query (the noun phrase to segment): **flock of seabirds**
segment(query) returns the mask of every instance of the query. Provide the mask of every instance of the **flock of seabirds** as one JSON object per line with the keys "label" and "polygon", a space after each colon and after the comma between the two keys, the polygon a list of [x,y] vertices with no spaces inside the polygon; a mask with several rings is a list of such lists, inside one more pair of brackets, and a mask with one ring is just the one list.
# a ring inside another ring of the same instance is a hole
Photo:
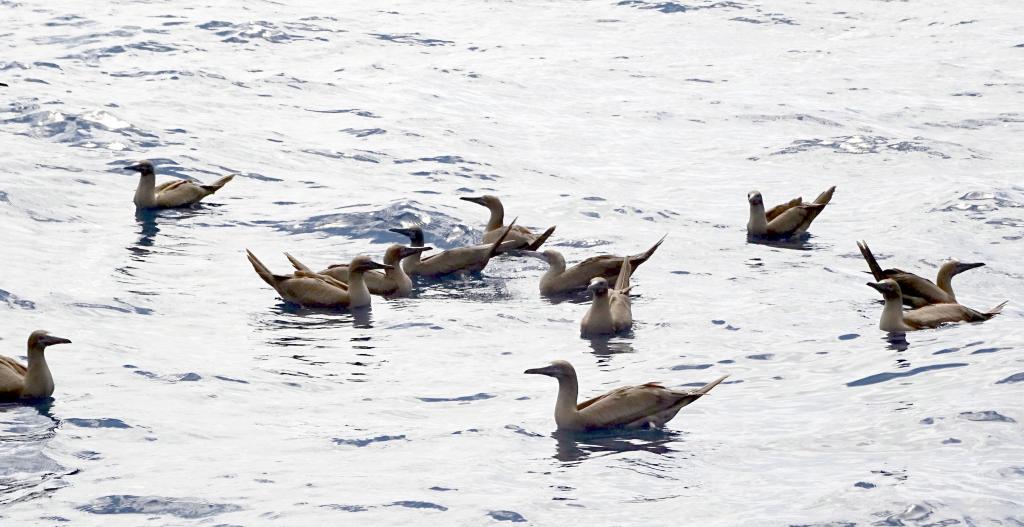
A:
{"label": "flock of seabirds", "polygon": [[[438,252],[424,245],[424,232],[417,226],[390,229],[409,238],[409,245],[391,245],[385,252],[382,263],[360,254],[346,264],[333,265],[316,272],[285,252],[295,270],[289,274],[273,274],[250,250],[245,252],[256,273],[286,301],[303,307],[359,309],[369,307],[374,295],[390,298],[410,296],[414,286],[412,278],[431,279],[453,274],[481,272],[496,255],[513,252],[542,258],[550,266],[538,284],[542,295],[560,295],[587,289],[593,299],[580,324],[583,337],[619,334],[632,326],[630,279],[634,271],[655,254],[665,237],[642,253],[626,256],[596,255],[568,268],[563,256],[555,250],[537,251],[555,230],[555,226],[538,235],[512,221],[505,225],[503,205],[498,197],[489,195],[460,198],[487,208],[490,213],[482,243]],[[622,387],[578,404],[577,374],[570,363],[560,360],[524,372],[554,377],[560,384],[554,412],[558,429],[569,431],[662,427],[684,407],[708,393],[728,376],[723,376],[696,390],[674,390],[655,383]],[[857,244],[876,282],[867,283],[885,298],[879,328],[896,333],[936,327],[944,323],[985,321],[999,313],[1006,302],[984,312],[959,304],[950,283],[956,274],[985,265],[951,260],[941,264],[935,282],[901,269],[882,269],[864,241]],[[797,198],[767,210],[760,192],[748,193],[749,212],[748,235],[752,241],[800,238],[830,201],[836,188],[832,186],[810,203]],[[28,365],[0,355],[0,400],[27,400],[50,397],[55,386],[43,353],[48,346],[72,342],[39,329],[28,337]],[[141,174],[133,202],[139,210],[190,207],[221,189],[234,178],[232,174],[207,185],[187,180],[175,180],[156,185],[154,164],[145,160],[123,168]]]}

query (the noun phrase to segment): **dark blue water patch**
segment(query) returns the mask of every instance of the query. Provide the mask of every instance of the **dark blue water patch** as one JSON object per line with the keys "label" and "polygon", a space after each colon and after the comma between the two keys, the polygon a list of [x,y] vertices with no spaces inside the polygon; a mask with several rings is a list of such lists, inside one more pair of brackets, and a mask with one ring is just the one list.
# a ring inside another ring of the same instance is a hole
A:
{"label": "dark blue water patch", "polygon": [[977,354],[981,354],[994,353],[1003,350],[1013,349],[1009,347],[992,347],[990,348],[984,348],[973,351],[971,355]]}
{"label": "dark blue water patch", "polygon": [[378,39],[401,44],[423,46],[431,47],[451,45],[455,42],[445,40],[421,37],[421,33],[396,34],[386,34],[370,33],[369,35]]}
{"label": "dark blue water patch", "polygon": [[845,341],[855,339],[860,337],[860,335],[855,333],[849,333],[851,334],[846,334],[838,336],[838,340]]}
{"label": "dark blue water patch", "polygon": [[79,507],[77,509],[96,514],[127,514],[170,515],[187,519],[198,519],[241,510],[240,506],[232,504],[225,504],[209,503],[205,501],[155,496],[110,495],[97,498],[88,504]]}
{"label": "dark blue water patch", "polygon": [[934,354],[932,355],[937,355],[950,353],[955,352],[960,350],[961,349],[957,347],[953,347],[951,348],[945,348],[932,353]]}
{"label": "dark blue water patch", "polygon": [[1009,384],[1013,383],[1024,382],[1024,372],[1020,372],[1012,375],[1001,380],[995,384]]}
{"label": "dark blue water patch", "polygon": [[453,488],[449,488],[437,486],[433,486],[428,489],[433,491],[442,492],[457,491],[458,489]]}
{"label": "dark blue water patch", "polygon": [[701,364],[689,365],[683,364],[685,365],[678,365],[670,367],[670,370],[676,371],[687,370],[702,370],[710,368],[714,365],[712,364]]}
{"label": "dark blue water patch", "polygon": [[346,128],[339,131],[349,134],[359,138],[382,134],[386,134],[386,130],[379,128],[358,129],[352,128]]}
{"label": "dark blue water patch", "polygon": [[193,382],[201,380],[202,378],[200,375],[193,372],[187,372],[189,373],[173,375],[171,377],[173,382]]}
{"label": "dark blue water patch", "polygon": [[887,372],[869,376],[846,384],[849,387],[857,387],[886,382],[894,379],[912,376],[929,371],[958,367],[968,366],[968,363],[950,363],[948,364],[939,364],[915,368],[911,370],[903,372]]}
{"label": "dark blue water patch", "polygon": [[514,511],[500,510],[495,511],[490,511],[488,514],[491,518],[497,521],[504,521],[517,523],[526,522],[527,520],[520,514]]}
{"label": "dark blue water patch", "polygon": [[[398,159],[393,162],[396,164],[404,164],[418,162],[433,162],[452,165],[457,164],[475,165],[486,166],[490,166],[490,164],[467,160],[457,155],[440,155],[442,156],[427,157],[412,159]],[[468,191],[472,192],[472,189],[465,189]]]}
{"label": "dark blue water patch", "polygon": [[0,289],[0,301],[12,308],[16,308],[28,310],[34,310],[36,307],[35,303],[31,301],[23,299],[5,290]]}
{"label": "dark blue water patch", "polygon": [[589,196],[581,198],[585,201],[589,201],[602,202],[606,201],[606,199],[601,197],[595,196]]}
{"label": "dark blue water patch", "polygon": [[856,483],[853,486],[858,488],[869,489],[876,488],[877,485],[867,482],[860,481]]}
{"label": "dark blue water patch", "polygon": [[988,411],[966,412],[961,412],[958,416],[969,421],[984,422],[997,422],[1016,423],[1016,420],[992,410],[986,410]]}
{"label": "dark blue water patch", "polygon": [[774,358],[774,354],[766,353],[767,354],[762,354],[750,355],[745,357],[752,360],[770,360]]}
{"label": "dark blue water patch", "polygon": [[113,418],[97,418],[93,419],[79,418],[67,418],[62,421],[81,428],[101,428],[124,429],[133,428],[119,419]]}
{"label": "dark blue water patch", "polygon": [[970,91],[965,92],[959,92],[951,94],[951,96],[956,97],[981,97],[982,93]]}
{"label": "dark blue water patch", "polygon": [[41,79],[31,78],[26,78],[25,77],[24,82],[33,83],[46,84],[48,85],[49,83]]}
{"label": "dark blue water patch", "polygon": [[222,380],[228,382],[238,383],[243,384],[249,384],[249,382],[244,380],[231,378],[226,376],[214,375],[213,377],[216,379]]}
{"label": "dark blue water patch", "polygon": [[374,443],[393,441],[403,441],[407,440],[406,435],[398,435],[394,436],[386,435],[382,435],[371,438],[359,439],[352,439],[334,438],[333,441],[339,445],[347,445],[359,447],[364,447]]}
{"label": "dark blue water patch", "polygon": [[451,398],[422,397],[418,397],[419,400],[430,403],[437,402],[465,402],[491,399],[497,397],[496,395],[481,392],[473,395],[455,397]]}
{"label": "dark blue water patch", "polygon": [[1001,476],[1006,477],[1024,477],[1024,466],[1011,466],[999,470],[998,472]]}
{"label": "dark blue water patch", "polygon": [[301,32],[315,33],[326,32],[336,32],[341,30],[334,30],[303,22],[288,22],[277,24],[267,21],[255,21],[242,24],[237,24],[224,21],[214,20],[195,26],[201,29],[207,30],[222,38],[221,42],[245,44],[255,40],[259,40],[274,44],[283,44],[298,41],[304,41],[315,40],[326,41],[327,39],[317,36],[303,36]]}
{"label": "dark blue water patch", "polygon": [[350,113],[361,117],[378,119],[382,117],[369,111],[358,109],[328,109],[324,110],[307,108],[306,107],[305,111],[330,114],[341,113]]}
{"label": "dark blue water patch", "polygon": [[948,438],[944,440],[943,439],[942,444],[961,444],[962,442],[961,440],[954,438]]}
{"label": "dark blue water patch", "polygon": [[392,507],[393,506],[418,509],[429,509],[442,511],[446,511],[449,509],[444,506],[430,502],[408,500],[396,501],[384,506]]}
{"label": "dark blue water patch", "polygon": [[653,10],[668,14],[709,9],[714,9],[733,8],[738,9],[743,8],[741,4],[735,2],[727,1],[716,2],[708,4],[700,4],[694,5],[671,2],[651,2],[643,0],[622,0],[616,5],[623,6],[628,6],[640,9]]}

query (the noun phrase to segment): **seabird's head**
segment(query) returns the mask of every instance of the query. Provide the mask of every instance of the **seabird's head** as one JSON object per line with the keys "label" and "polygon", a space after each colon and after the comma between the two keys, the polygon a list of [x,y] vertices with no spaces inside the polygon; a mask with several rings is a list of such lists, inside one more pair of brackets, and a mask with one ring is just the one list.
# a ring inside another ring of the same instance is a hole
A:
{"label": "seabird's head", "polygon": [[884,279],[879,282],[868,282],[866,285],[875,289],[881,293],[885,299],[896,299],[901,297],[901,291],[899,286],[893,279]]}
{"label": "seabird's head", "polygon": [[940,274],[947,274],[951,277],[968,270],[983,266],[986,264],[982,262],[976,263],[962,263],[955,259],[952,259],[942,264],[940,268]]}
{"label": "seabird's head", "polygon": [[416,226],[405,228],[395,228],[389,229],[389,231],[403,235],[409,238],[413,246],[422,246],[424,242],[424,235],[422,229]]}
{"label": "seabird's head", "polygon": [[608,283],[606,279],[601,277],[597,277],[592,279],[587,289],[596,297],[603,296],[607,294],[609,289]]}
{"label": "seabird's head", "polygon": [[484,206],[490,209],[501,206],[501,202],[499,198],[493,195],[484,195],[477,197],[461,197],[460,199]]}
{"label": "seabird's head", "polygon": [[139,172],[142,175],[155,175],[154,165],[148,160],[141,160],[135,164],[124,167],[124,170],[130,170]]}
{"label": "seabird's head", "polygon": [[752,205],[763,205],[763,199],[761,194],[758,190],[754,190],[748,193],[748,202]]}
{"label": "seabird's head", "polygon": [[46,348],[50,345],[72,343],[69,339],[53,336],[44,330],[36,330],[29,336],[28,343],[28,347],[31,349],[37,349],[41,350]]}
{"label": "seabird's head", "polygon": [[394,266],[383,264],[373,261],[371,257],[364,255],[359,255],[352,259],[349,266],[349,272],[364,272],[376,269],[390,269]]}
{"label": "seabird's head", "polygon": [[395,265],[405,258],[414,254],[423,253],[421,252],[432,250],[432,247],[409,247],[398,244],[392,244],[386,251],[384,259],[386,264]]}
{"label": "seabird's head", "polygon": [[540,368],[526,369],[523,374],[538,374],[558,378],[575,378],[576,375],[573,367],[569,362],[562,360],[555,360],[550,365]]}

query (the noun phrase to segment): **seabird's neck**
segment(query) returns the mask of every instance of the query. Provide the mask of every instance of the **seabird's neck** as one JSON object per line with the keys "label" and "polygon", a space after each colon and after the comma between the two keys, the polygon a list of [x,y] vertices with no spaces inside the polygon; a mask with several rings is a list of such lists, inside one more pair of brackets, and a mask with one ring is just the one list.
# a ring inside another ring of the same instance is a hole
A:
{"label": "seabird's neck", "polygon": [[559,428],[578,428],[579,414],[577,409],[578,389],[578,383],[575,374],[570,377],[558,377],[559,387],[555,410],[555,417],[556,423]]}
{"label": "seabird's neck", "polygon": [[150,208],[156,206],[155,179],[155,174],[141,174],[135,195],[134,200],[135,205],[139,208]]}
{"label": "seabird's neck", "polygon": [[24,386],[22,392],[22,397],[30,398],[47,397],[53,394],[54,385],[51,373],[46,362],[43,349],[39,348],[29,348],[27,373],[24,380]]}
{"label": "seabird's neck", "polygon": [[349,307],[355,308],[368,306],[371,302],[371,296],[364,279],[363,271],[350,270],[348,294],[349,294]]}
{"label": "seabird's neck", "polygon": [[485,231],[491,231],[499,229],[503,227],[503,219],[504,213],[503,206],[500,202],[488,207],[490,211],[490,217]]}
{"label": "seabird's neck", "polygon": [[749,234],[757,236],[767,234],[767,220],[763,202],[762,203],[750,204],[750,211],[747,229]]}
{"label": "seabird's neck", "polygon": [[883,331],[894,332],[904,332],[911,329],[904,321],[903,315],[902,296],[890,297],[885,298],[885,303],[881,317],[879,326]]}

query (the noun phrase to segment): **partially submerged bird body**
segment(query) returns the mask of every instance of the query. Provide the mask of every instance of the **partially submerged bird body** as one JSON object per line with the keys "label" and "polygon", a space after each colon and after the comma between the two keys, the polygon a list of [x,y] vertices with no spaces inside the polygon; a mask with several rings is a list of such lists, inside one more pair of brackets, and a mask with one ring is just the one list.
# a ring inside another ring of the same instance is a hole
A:
{"label": "partially submerged bird body", "polygon": [[351,308],[368,307],[371,303],[371,295],[362,276],[364,272],[375,269],[387,269],[385,265],[374,262],[367,256],[356,256],[349,265],[351,281],[347,284],[340,282],[334,278],[316,273],[286,253],[287,257],[297,269],[292,275],[275,275],[261,262],[250,251],[246,250],[247,256],[258,275],[286,301],[306,307],[323,308],[334,308],[338,307]]}
{"label": "partially submerged bird body", "polygon": [[144,160],[133,165],[125,167],[125,170],[131,170],[140,172],[140,178],[134,199],[135,206],[140,209],[150,209],[188,207],[197,203],[206,197],[213,194],[233,179],[234,175],[229,175],[219,179],[210,185],[204,185],[186,180],[175,180],[156,185],[155,180],[155,169],[151,162]]}
{"label": "partially submerged bird body", "polygon": [[[392,267],[383,272],[377,271],[368,271],[363,273],[363,279],[368,289],[371,294],[394,298],[399,297],[406,297],[410,295],[413,287],[412,281],[401,265],[402,260],[413,255],[432,250],[432,247],[407,247],[397,244],[393,244],[385,251],[384,264]],[[347,284],[350,279],[349,264],[339,264],[330,266],[319,274],[330,276],[340,282]]]}
{"label": "partially submerged bird body", "polygon": [[[507,241],[503,236],[488,244],[460,247],[437,253],[425,258],[418,253],[411,255],[402,262],[405,273],[411,276],[437,277],[457,273],[474,273],[482,271],[487,265],[491,258],[501,253],[503,249],[516,242]],[[410,237],[412,247],[423,247],[424,239],[423,233],[420,227],[390,229],[391,231]],[[502,231],[505,235],[509,234],[515,223],[514,219],[511,224]]]}
{"label": "partially submerged bird body", "polygon": [[748,235],[752,237],[774,239],[781,239],[804,235],[814,220],[830,201],[835,190],[834,185],[822,193],[811,203],[806,203],[799,197],[774,207],[766,212],[762,196],[759,191],[753,191],[748,194],[748,201],[750,209],[749,219],[747,227]]}
{"label": "partially submerged bird body", "polygon": [[556,295],[587,288],[593,278],[601,277],[607,281],[616,280],[627,258],[632,268],[631,273],[640,265],[647,261],[664,241],[664,237],[645,252],[627,257],[610,255],[603,255],[591,257],[567,269],[563,255],[554,250],[546,250],[540,253],[549,264],[549,270],[542,276],[539,287],[542,294],[547,295]]}
{"label": "partially submerged bird body", "polygon": [[918,308],[933,304],[956,304],[957,300],[951,285],[952,278],[961,272],[983,266],[985,263],[962,263],[954,259],[943,263],[939,268],[935,283],[915,274],[898,269],[882,269],[864,241],[858,243],[858,247],[869,267],[875,280],[879,282],[885,279],[890,279],[896,282],[901,290],[903,303],[914,308]]}
{"label": "partially submerged bird body", "polygon": [[525,370],[525,374],[540,374],[556,378],[560,384],[555,409],[555,420],[559,430],[579,432],[608,429],[636,429],[661,427],[676,416],[680,410],[706,394],[728,376],[721,377],[696,390],[675,390],[663,387],[658,382],[618,388],[599,396],[577,404],[579,388],[576,373],[573,367],[567,361],[555,361],[547,367]]}
{"label": "partially submerged bird body", "polygon": [[478,197],[463,197],[459,199],[481,205],[489,209],[490,215],[483,238],[483,244],[490,244],[504,235],[505,239],[516,243],[509,245],[510,249],[506,249],[503,245],[502,251],[521,249],[535,251],[554,233],[555,226],[550,227],[540,235],[533,234],[528,228],[514,225],[507,235],[503,234],[504,228],[504,212],[503,205],[498,197],[491,195],[486,195]]}
{"label": "partially submerged bird body", "polygon": [[55,385],[44,355],[44,350],[49,346],[57,344],[70,343],[69,339],[53,336],[42,330],[37,330],[31,334],[28,340],[28,362],[27,366],[10,357],[0,356],[0,401],[9,401],[23,399],[45,398],[53,394]]}
{"label": "partially submerged bird body", "polygon": [[879,282],[866,284],[878,291],[884,296],[885,302],[879,325],[880,330],[897,333],[937,327],[945,323],[968,322],[979,322],[987,320],[1000,313],[1007,302],[1002,303],[986,312],[981,312],[957,303],[934,304],[908,311],[903,311],[903,300],[899,284],[894,279],[884,279]]}
{"label": "partially submerged bird body", "polygon": [[622,332],[628,331],[632,325],[631,302],[629,296],[630,285],[629,280],[632,270],[629,260],[625,260],[622,265],[613,290],[609,288],[607,280],[601,277],[592,279],[588,289],[593,296],[591,305],[581,322],[581,335],[585,337],[616,334]]}

